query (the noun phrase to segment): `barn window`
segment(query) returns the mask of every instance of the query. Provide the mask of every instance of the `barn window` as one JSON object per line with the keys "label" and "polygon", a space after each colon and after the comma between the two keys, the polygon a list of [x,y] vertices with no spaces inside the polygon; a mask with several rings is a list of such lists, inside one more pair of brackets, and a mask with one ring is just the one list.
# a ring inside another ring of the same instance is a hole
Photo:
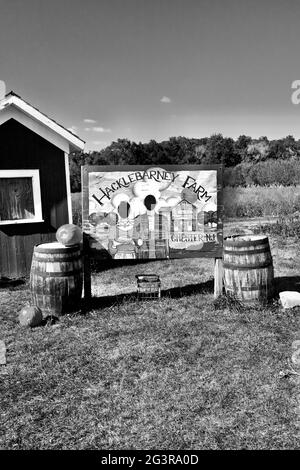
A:
{"label": "barn window", "polygon": [[39,170],[0,170],[0,225],[37,222],[42,222],[42,211],[41,196],[39,174]]}

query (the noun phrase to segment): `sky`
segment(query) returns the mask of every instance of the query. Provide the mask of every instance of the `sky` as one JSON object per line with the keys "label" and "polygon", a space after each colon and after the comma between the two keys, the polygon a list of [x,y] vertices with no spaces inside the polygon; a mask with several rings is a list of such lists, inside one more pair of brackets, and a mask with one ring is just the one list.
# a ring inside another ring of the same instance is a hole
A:
{"label": "sky", "polygon": [[236,138],[243,133],[254,138],[266,135],[270,140],[291,134],[300,139],[300,106],[291,102],[293,80],[300,80],[300,0],[50,0],[0,0],[0,80],[5,82],[7,92],[12,90],[34,106],[75,133],[86,142],[86,150],[98,150],[123,137],[136,142],[160,141],[179,136],[199,138],[220,132],[225,136]]}

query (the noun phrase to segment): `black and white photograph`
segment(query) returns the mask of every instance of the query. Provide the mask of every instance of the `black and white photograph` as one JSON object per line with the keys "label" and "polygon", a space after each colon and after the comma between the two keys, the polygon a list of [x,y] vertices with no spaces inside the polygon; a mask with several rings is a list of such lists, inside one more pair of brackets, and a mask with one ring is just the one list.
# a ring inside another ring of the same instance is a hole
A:
{"label": "black and white photograph", "polygon": [[203,465],[202,451],[275,451],[300,450],[300,28],[300,1],[291,0],[0,0],[0,450],[16,455],[13,451],[54,451],[46,455],[58,455],[60,451],[91,451],[95,465],[115,465],[130,468],[147,465]]}

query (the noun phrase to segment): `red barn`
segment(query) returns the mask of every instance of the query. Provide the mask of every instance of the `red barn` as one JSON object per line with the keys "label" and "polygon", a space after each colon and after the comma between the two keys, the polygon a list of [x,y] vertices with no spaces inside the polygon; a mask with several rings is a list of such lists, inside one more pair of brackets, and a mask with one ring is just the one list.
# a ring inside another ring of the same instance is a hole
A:
{"label": "red barn", "polygon": [[26,102],[19,96],[10,91],[0,103],[0,277],[16,278],[27,275],[30,271],[32,254],[34,245],[55,240],[55,231],[63,224],[72,222],[72,213],[68,156],[72,151],[84,149],[84,141]]}

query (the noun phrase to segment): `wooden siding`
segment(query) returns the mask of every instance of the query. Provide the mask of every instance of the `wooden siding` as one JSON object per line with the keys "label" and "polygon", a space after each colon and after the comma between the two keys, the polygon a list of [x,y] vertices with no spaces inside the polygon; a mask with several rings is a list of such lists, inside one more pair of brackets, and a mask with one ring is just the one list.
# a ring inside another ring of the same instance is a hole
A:
{"label": "wooden siding", "polygon": [[43,223],[34,223],[14,225],[0,225],[0,277],[14,278],[29,275],[34,245],[55,240],[55,235],[57,228],[68,221],[68,211],[64,152],[15,120],[11,119],[0,126],[0,170],[17,169],[39,169],[41,192]]}

